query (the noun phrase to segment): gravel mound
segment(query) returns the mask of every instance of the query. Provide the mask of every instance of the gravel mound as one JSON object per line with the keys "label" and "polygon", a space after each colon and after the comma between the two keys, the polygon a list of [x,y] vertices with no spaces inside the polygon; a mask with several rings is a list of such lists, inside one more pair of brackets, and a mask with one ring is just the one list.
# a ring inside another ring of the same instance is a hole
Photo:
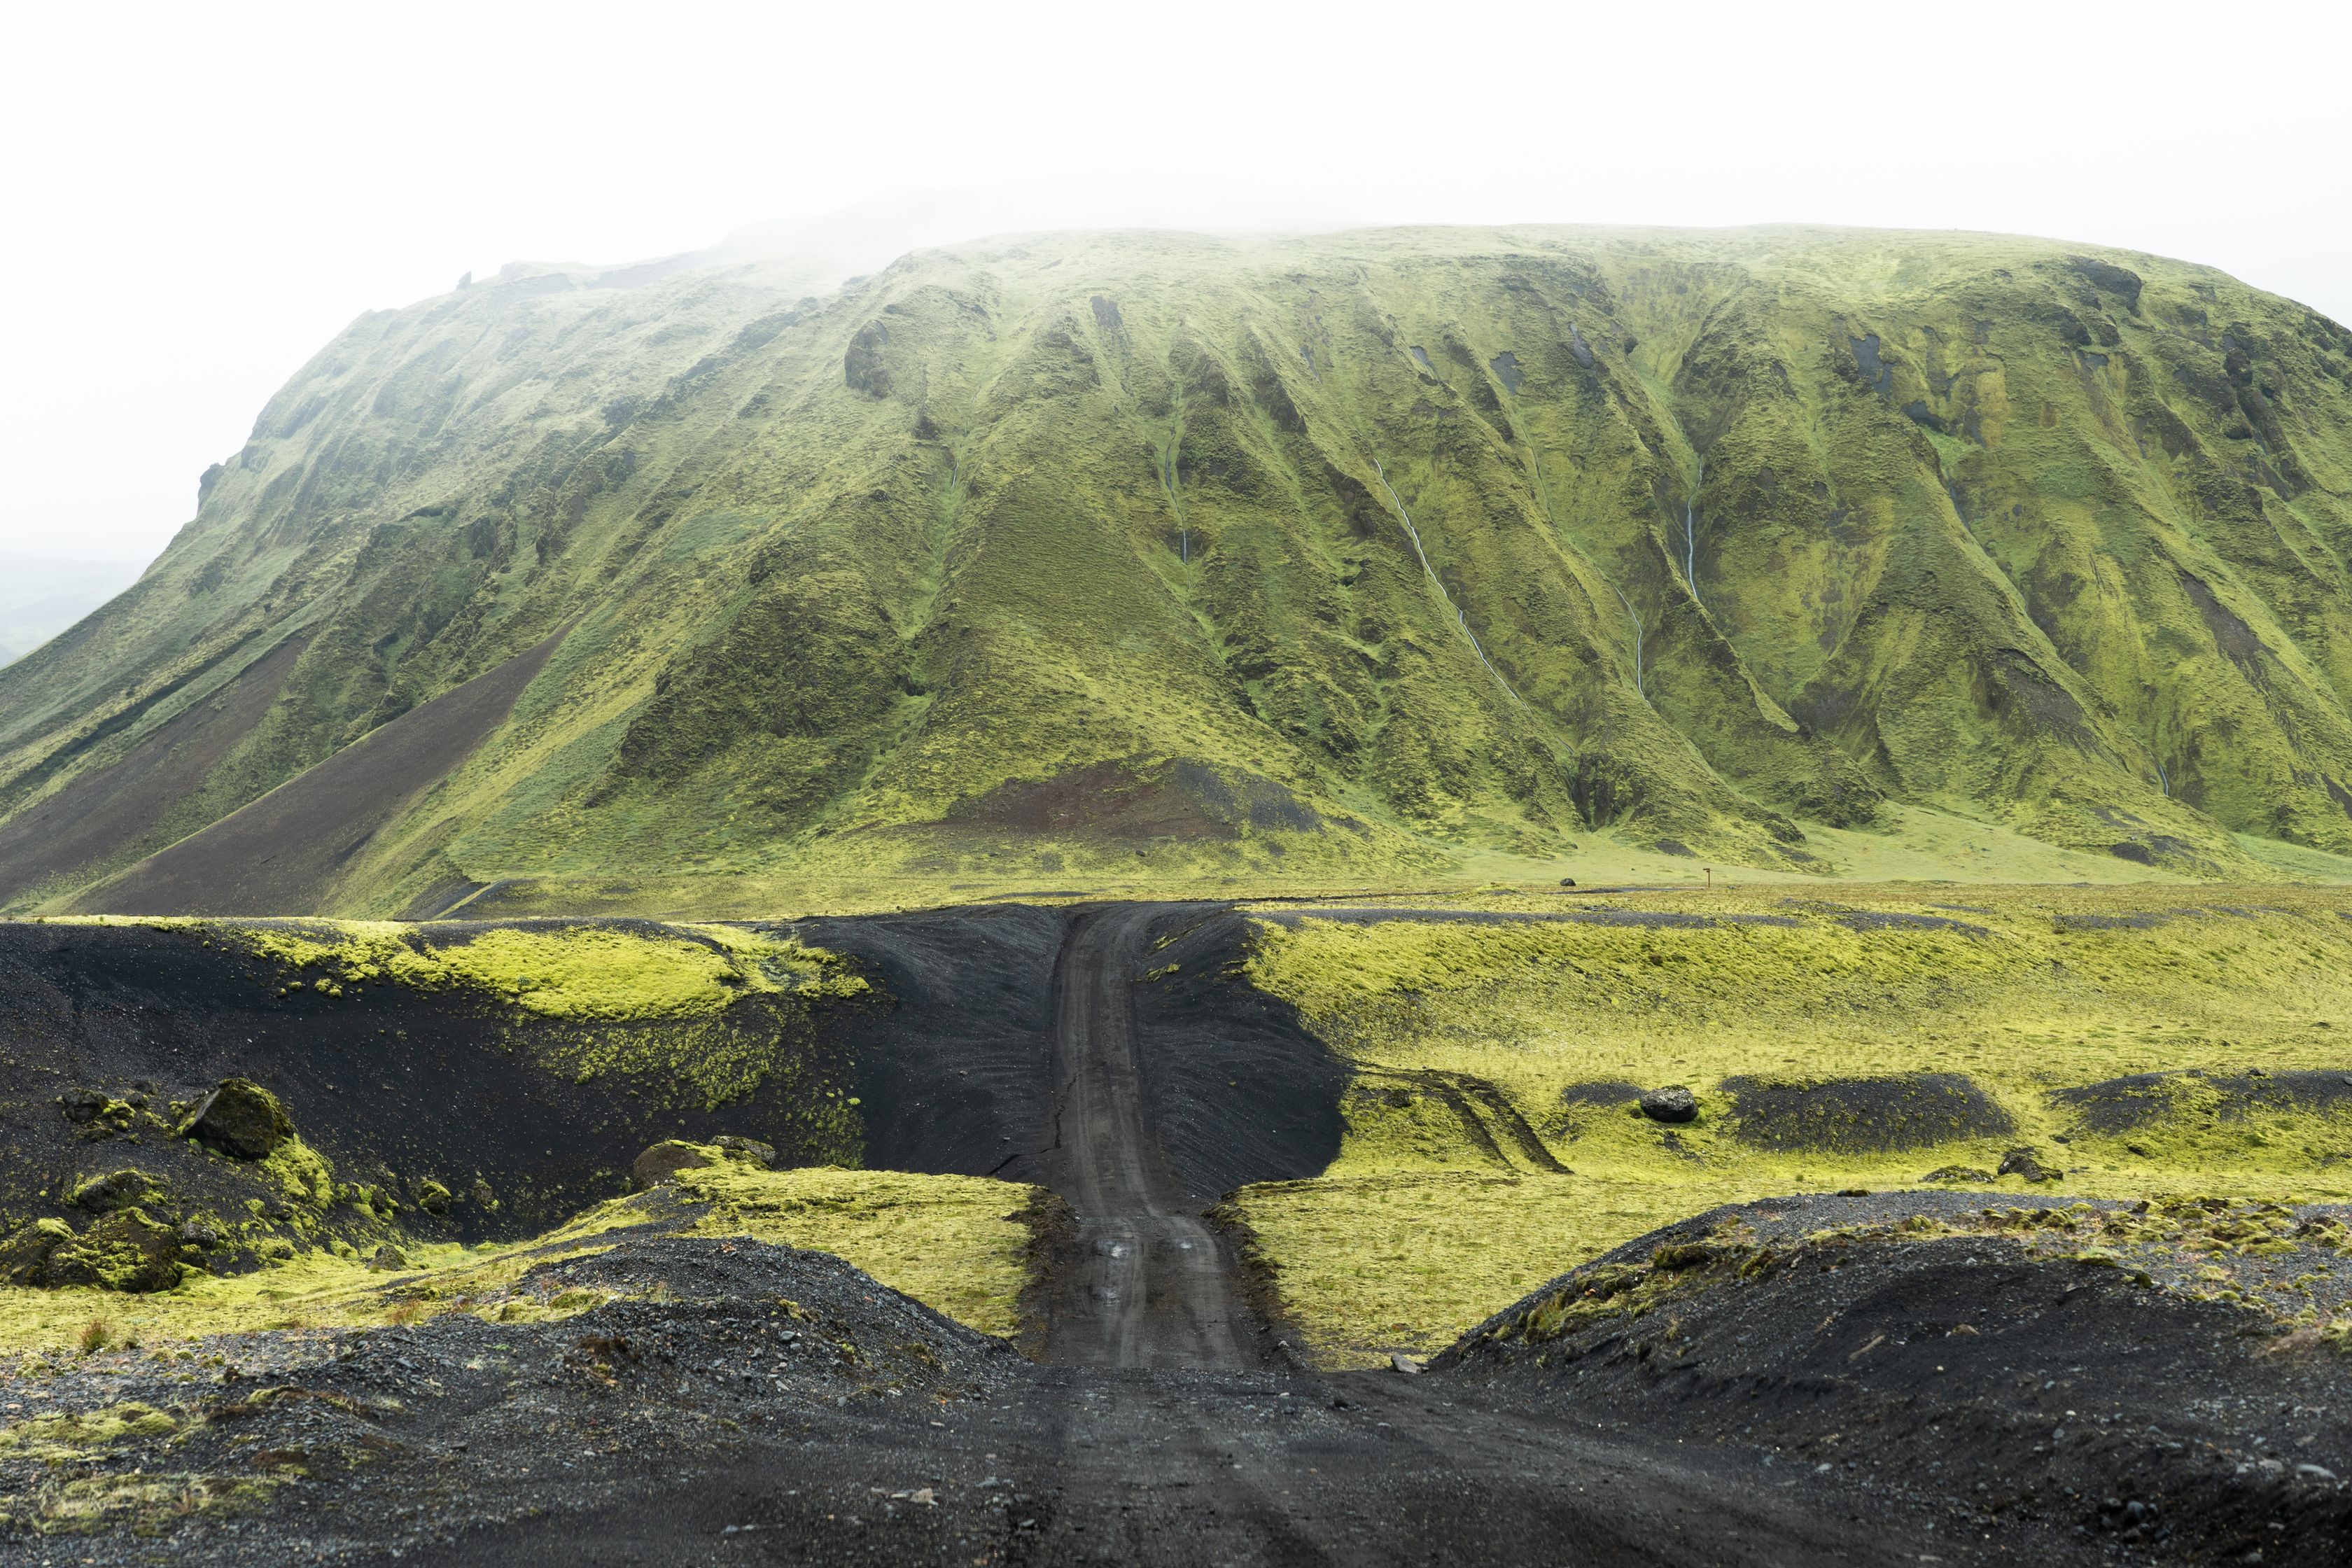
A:
{"label": "gravel mound", "polygon": [[2343,1071],[2303,1070],[2276,1073],[2209,1074],[2198,1069],[2132,1075],[2053,1092],[2052,1103],[2077,1110],[2084,1131],[2105,1134],[2126,1133],[2163,1122],[2191,1110],[2223,1118],[2242,1117],[2254,1111],[2325,1112],[2352,1110],[2352,1068]]}
{"label": "gravel mound", "polygon": [[[1683,1439],[1745,1449],[1760,1470],[1838,1479],[1889,1511],[1926,1507],[1941,1515],[1957,1542],[2021,1529],[2077,1534],[2178,1561],[2337,1561],[2352,1518],[2352,1364],[2325,1335],[2285,1321],[2297,1307],[2340,1317],[2352,1295],[2342,1212],[2225,1203],[1987,1209],[1980,1194],[1902,1194],[1856,1199],[1797,1198],[1721,1209],[1645,1237],[1561,1279],[1465,1337],[1432,1365],[1467,1388],[1566,1415],[1594,1408]],[[2205,1276],[2219,1258],[2231,1282],[2218,1289]]]}
{"label": "gravel mound", "polygon": [[[121,1353],[54,1377],[7,1380],[16,1441],[0,1436],[0,1493],[7,1496],[0,1548],[63,1528],[100,1529],[104,1538],[72,1554],[79,1560],[271,1563],[434,1552],[478,1531],[531,1518],[583,1522],[621,1501],[647,1518],[730,1506],[726,1488],[657,1500],[654,1490],[721,1473],[756,1450],[813,1440],[846,1454],[872,1438],[877,1423],[929,1429],[903,1413],[972,1405],[1029,1371],[1008,1345],[964,1328],[830,1256],[759,1243],[652,1237],[530,1270],[509,1295],[403,1326],[352,1334],[276,1333],[221,1338],[194,1363]],[[61,1452],[25,1437],[45,1415],[57,1433],[123,1432]],[[908,1493],[923,1484],[913,1465],[860,1454],[857,1473],[898,1475]],[[133,1406],[151,1415],[109,1424],[103,1414]]]}
{"label": "gravel mound", "polygon": [[1726,1079],[1721,1087],[1734,1096],[1733,1131],[1743,1142],[1775,1150],[1849,1152],[1881,1152],[1929,1147],[1941,1142],[2006,1134],[2015,1130],[2013,1121],[2000,1103],[1963,1074],[1923,1074],[1787,1082],[1742,1076]]}

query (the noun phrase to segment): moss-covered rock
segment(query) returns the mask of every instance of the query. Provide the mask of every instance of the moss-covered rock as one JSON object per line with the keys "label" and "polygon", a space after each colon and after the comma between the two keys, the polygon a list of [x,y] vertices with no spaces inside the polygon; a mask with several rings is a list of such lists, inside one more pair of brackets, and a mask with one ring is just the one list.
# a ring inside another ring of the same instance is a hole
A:
{"label": "moss-covered rock", "polygon": [[674,1180],[681,1171],[709,1167],[717,1163],[715,1152],[709,1147],[677,1140],[667,1140],[648,1147],[633,1163],[631,1173],[634,1183],[641,1191]]}
{"label": "moss-covered rock", "polygon": [[277,1097],[259,1084],[242,1078],[226,1079],[200,1101],[179,1130],[182,1136],[192,1138],[233,1158],[253,1161],[265,1159],[295,1133],[292,1121]]}
{"label": "moss-covered rock", "polygon": [[33,1283],[59,1245],[73,1238],[73,1229],[61,1219],[43,1218],[22,1226],[0,1242],[0,1281],[19,1286]]}
{"label": "moss-covered rock", "polygon": [[171,1289],[181,1281],[184,1268],[179,1258],[180,1238],[176,1230],[152,1218],[142,1209],[131,1205],[103,1216],[79,1236],[58,1242],[35,1277],[36,1283],[50,1286],[91,1286],[131,1293],[144,1293]]}
{"label": "moss-covered rock", "polygon": [[135,1168],[127,1168],[88,1178],[75,1185],[68,1194],[68,1201],[77,1206],[100,1214],[134,1205],[152,1209],[161,1207],[168,1193],[168,1184],[163,1178]]}
{"label": "moss-covered rock", "polygon": [[682,1140],[667,1140],[648,1147],[632,1165],[633,1183],[641,1191],[677,1179],[682,1172],[709,1169],[724,1164],[765,1172],[772,1166],[778,1154],[772,1145],[737,1135],[721,1135],[704,1144]]}
{"label": "moss-covered rock", "polygon": [[748,1138],[735,1135],[722,1135],[711,1140],[711,1147],[720,1152],[724,1157],[764,1170],[773,1166],[778,1153],[772,1145]]}

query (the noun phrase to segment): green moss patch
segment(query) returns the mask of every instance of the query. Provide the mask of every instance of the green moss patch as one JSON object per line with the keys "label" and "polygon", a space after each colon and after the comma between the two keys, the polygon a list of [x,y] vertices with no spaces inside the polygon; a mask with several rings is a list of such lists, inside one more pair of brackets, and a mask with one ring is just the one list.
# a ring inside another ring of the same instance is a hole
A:
{"label": "green moss patch", "polygon": [[295,1331],[373,1326],[441,1310],[474,1310],[499,1321],[535,1321],[583,1312],[605,1299],[516,1290],[517,1282],[537,1263],[603,1249],[613,1232],[651,1226],[691,1235],[749,1237],[835,1254],[984,1333],[1012,1333],[1020,1324],[1021,1299],[1031,1284],[1032,1226],[1053,1201],[1039,1189],[989,1179],[825,1168],[763,1172],[711,1149],[712,1166],[682,1172],[656,1190],[595,1205],[548,1235],[505,1246],[410,1245],[379,1266],[355,1253],[300,1252],[259,1273],[219,1278],[194,1273],[175,1289],[129,1297],[92,1285],[57,1289],[0,1288],[0,1351],[32,1352],[51,1365],[83,1355],[86,1336],[100,1348],[129,1343],[154,1354],[213,1335],[266,1330]]}
{"label": "green moss patch", "polygon": [[[1247,969],[1355,1068],[1340,1156],[1320,1180],[1244,1190],[1235,1199],[1285,1305],[1322,1354],[1348,1362],[1401,1342],[1429,1348],[1501,1305],[1532,1269],[1565,1268],[1709,1205],[1779,1194],[1976,1184],[2018,1194],[2138,1199],[2196,1192],[2261,1201],[2352,1199],[2352,927],[2337,894],[2284,889],[2201,898],[2196,906],[2116,890],[1976,888],[1958,900],[1919,888],[1628,896],[1594,913],[1679,918],[1558,920],[1561,900],[1496,896],[1404,919],[1289,913],[1261,927]],[[1635,1111],[1638,1093],[1670,1084],[1694,1090],[1696,1118],[1669,1126]],[[1562,1177],[1525,1144],[1530,1131]]]}

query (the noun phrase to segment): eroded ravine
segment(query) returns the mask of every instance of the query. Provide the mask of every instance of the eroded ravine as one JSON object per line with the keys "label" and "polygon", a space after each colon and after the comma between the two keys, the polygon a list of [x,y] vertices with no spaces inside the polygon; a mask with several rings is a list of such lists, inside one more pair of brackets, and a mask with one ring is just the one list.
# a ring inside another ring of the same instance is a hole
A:
{"label": "eroded ravine", "polygon": [[1145,1101],[1131,985],[1153,920],[1165,907],[1129,903],[1075,912],[1066,927],[1055,976],[1054,1054],[1057,1089],[1047,1184],[1070,1202],[1079,1217],[1079,1252],[1054,1300],[1046,1342],[1048,1359],[1066,1364],[1120,1369],[1205,1370],[1239,1368],[1254,1360],[1255,1330],[1229,1250],[1194,1210],[1152,1126]]}

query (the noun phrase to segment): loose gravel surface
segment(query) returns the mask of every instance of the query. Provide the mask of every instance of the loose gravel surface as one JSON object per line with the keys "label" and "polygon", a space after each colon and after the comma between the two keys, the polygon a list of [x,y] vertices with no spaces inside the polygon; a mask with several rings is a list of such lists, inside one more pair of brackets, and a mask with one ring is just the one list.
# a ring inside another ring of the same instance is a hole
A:
{"label": "loose gravel surface", "polygon": [[117,1352],[60,1375],[10,1378],[5,1394],[20,1433],[142,1405],[149,1431],[42,1453],[29,1440],[0,1453],[7,1560],[62,1563],[1085,1563],[1514,1562],[1538,1555],[1590,1563],[1866,1561],[1882,1535],[1722,1462],[1568,1415],[1504,1415],[1431,1377],[1312,1375],[1278,1367],[1231,1373],[1122,1373],[1035,1365],[823,1256],[755,1244],[648,1237],[526,1277],[522,1293],[557,1307],[599,1301],[558,1322],[498,1323],[468,1311],[355,1335],[285,1333],[218,1340],[194,1363]]}
{"label": "loose gravel surface", "polygon": [[2340,1337],[2296,1322],[2342,1321],[2352,1300],[2352,1227],[2341,1207],[2227,1204],[2021,1204],[1989,1194],[1792,1198],[1720,1209],[1651,1236],[1561,1278],[1471,1333],[1437,1363],[1454,1378],[1516,1409],[1612,1411],[1649,1431],[1735,1456],[1748,1474],[1848,1488],[1877,1517],[1920,1519],[1938,1530],[1946,1559],[2031,1560],[2063,1552],[2168,1562],[2345,1562],[2352,1532],[2352,1362]]}

